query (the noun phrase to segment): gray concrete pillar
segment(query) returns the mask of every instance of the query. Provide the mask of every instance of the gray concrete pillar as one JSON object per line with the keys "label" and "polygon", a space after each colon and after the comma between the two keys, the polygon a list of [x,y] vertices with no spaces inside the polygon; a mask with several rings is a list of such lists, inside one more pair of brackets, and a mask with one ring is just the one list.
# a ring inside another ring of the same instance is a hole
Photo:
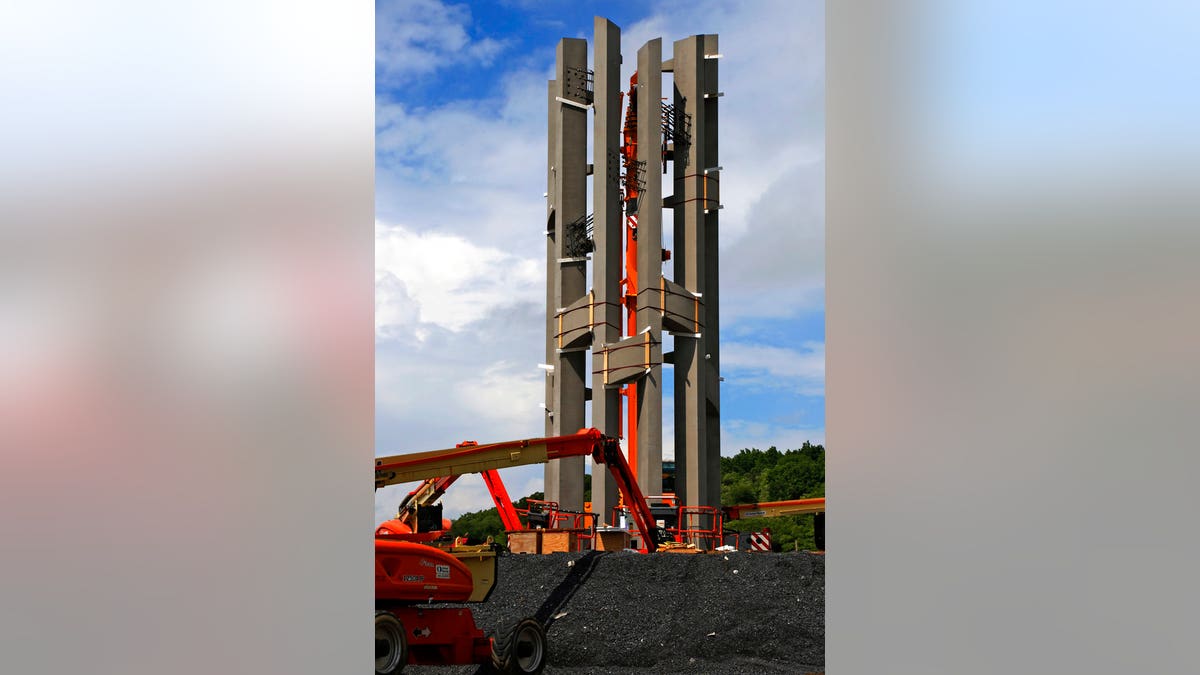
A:
{"label": "gray concrete pillar", "polygon": [[[657,293],[662,275],[662,135],[661,131],[662,61],[662,39],[656,38],[646,43],[638,50],[637,123],[638,145],[637,158],[645,167],[645,184],[640,197],[637,232],[638,248],[638,277],[639,287],[637,325],[638,332],[648,330],[652,340],[661,343],[662,318],[649,293]],[[648,373],[637,381],[638,407],[637,413],[638,435],[637,471],[641,490],[648,495],[662,494],[662,367],[660,363],[651,365]]]}
{"label": "gray concrete pillar", "polygon": [[[568,246],[571,239],[567,231],[572,225],[586,216],[587,174],[587,95],[585,89],[587,66],[587,43],[584,39],[564,38],[557,44],[555,109],[552,107],[557,151],[553,160],[554,190],[552,197],[557,229],[555,240],[558,283],[555,295],[555,314],[586,295],[586,259]],[[585,426],[585,374],[586,348],[563,349],[556,347],[554,364],[554,435],[574,433]],[[584,457],[574,457],[548,462],[545,469],[545,492],[547,500],[556,501],[564,509],[581,510],[583,505]],[[557,338],[557,326],[550,334]]]}
{"label": "gray concrete pillar", "polygon": [[716,113],[717,100],[716,60],[704,56],[716,53],[716,36],[693,36],[674,43],[675,107],[688,119],[676,121],[677,130],[690,128],[690,138],[677,139],[674,146],[675,215],[675,281],[703,299],[700,337],[676,334],[674,362],[675,370],[675,400],[677,491],[686,505],[720,506],[719,334],[718,237],[719,176],[717,154]]}
{"label": "gray concrete pillar", "polygon": [[[623,275],[623,241],[620,184],[620,153],[621,135],[620,28],[607,19],[594,17],[594,56],[593,203],[595,251],[593,258],[594,321],[598,323],[593,329],[592,425],[608,435],[617,436],[620,430],[621,399],[618,387],[604,387],[602,375],[595,375],[597,364],[602,363],[604,346],[620,341],[622,320],[620,281]],[[592,463],[592,504],[598,523],[609,522],[612,507],[617,503],[617,487],[605,465]]]}
{"label": "gray concrete pillar", "polygon": [[[558,152],[558,143],[555,113],[559,104],[556,100],[557,84],[555,80],[549,80],[548,85],[547,180],[546,207],[547,212],[546,229],[547,242],[546,257],[546,304],[545,363],[552,366],[556,363],[556,352],[555,327],[557,323],[556,316],[556,295],[558,287],[557,241],[559,228],[555,211],[555,163]],[[553,436],[555,432],[554,419],[554,407],[556,398],[556,380],[553,369],[546,371],[544,407],[544,432],[546,436]]]}
{"label": "gray concrete pillar", "polygon": [[[710,169],[719,166],[718,139],[719,80],[718,79],[718,58],[704,58],[703,63],[703,89],[705,96],[702,107],[703,124],[692,124],[704,147],[704,160],[710,172],[707,187],[707,207],[704,216],[703,236],[704,240],[705,309],[704,334],[706,373],[708,384],[706,388],[705,423],[708,491],[707,505],[720,506],[721,485],[720,394],[719,245],[719,221],[720,189],[719,173]],[[718,36],[714,34],[702,35],[702,51],[705,56],[714,57],[719,54]]]}
{"label": "gray concrete pillar", "polygon": [[[702,41],[697,35],[674,42],[674,103],[676,111],[690,117],[694,130],[691,139],[682,138],[684,124],[677,120],[674,147],[674,281],[706,301],[704,216],[705,202],[706,161],[704,144],[697,131],[704,126]],[[681,502],[689,506],[706,504],[708,500],[706,412],[706,324],[702,314],[700,334],[676,334],[674,354],[674,392],[676,492]]]}

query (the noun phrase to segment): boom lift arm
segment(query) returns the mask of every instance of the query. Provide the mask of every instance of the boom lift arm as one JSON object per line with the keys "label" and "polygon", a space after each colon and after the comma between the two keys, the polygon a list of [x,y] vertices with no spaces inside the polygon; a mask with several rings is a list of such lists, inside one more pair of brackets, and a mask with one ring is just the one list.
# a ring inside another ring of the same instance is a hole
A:
{"label": "boom lift arm", "polygon": [[505,530],[513,531],[523,529],[518,514],[497,470],[488,470],[481,473],[495,504]]}
{"label": "boom lift arm", "polygon": [[416,513],[418,508],[434,504],[447,490],[457,480],[458,476],[427,478],[420,486],[408,493],[399,506],[397,519],[411,526],[413,532],[417,532],[416,523]]}
{"label": "boom lift arm", "polygon": [[825,497],[744,504],[721,507],[727,520],[738,520],[744,518],[754,518],[825,513]]}
{"label": "boom lift arm", "polygon": [[[542,463],[559,458],[590,455],[597,463],[605,465],[613,476],[622,495],[630,508],[648,551],[654,552],[666,536],[656,528],[648,503],[638,487],[632,471],[620,449],[617,438],[606,436],[597,429],[589,428],[570,435],[520,440],[480,445],[462,444],[455,448],[377,458],[375,464],[375,489],[390,485],[431,478],[456,476],[466,473],[494,471],[503,468]],[[506,495],[504,500],[511,505]]]}
{"label": "boom lift arm", "polygon": [[[408,493],[399,506],[397,520],[408,526],[413,533],[417,532],[417,509],[434,504],[458,480],[459,474],[426,478],[421,485]],[[506,489],[497,471],[489,470],[480,472],[496,504],[502,523],[507,530],[517,530],[522,528],[518,515],[509,497]],[[478,446],[473,441],[458,444],[457,448]]]}
{"label": "boom lift arm", "polygon": [[812,514],[814,518],[814,542],[818,550],[825,550],[824,528],[825,497],[743,504],[722,507],[726,520],[733,520],[752,518]]}

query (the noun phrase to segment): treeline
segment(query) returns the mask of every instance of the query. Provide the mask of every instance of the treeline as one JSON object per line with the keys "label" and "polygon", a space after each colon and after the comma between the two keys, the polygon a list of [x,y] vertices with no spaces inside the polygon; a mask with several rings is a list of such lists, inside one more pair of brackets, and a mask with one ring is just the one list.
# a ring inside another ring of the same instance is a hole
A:
{"label": "treeline", "polygon": [[[801,448],[781,452],[773,446],[764,451],[756,448],[742,450],[734,456],[721,458],[722,482],[722,505],[728,505],[818,497],[825,496],[825,450],[823,446],[805,442]],[[783,516],[771,518],[757,518],[725,522],[726,528],[741,531],[759,531],[770,528],[775,546],[786,551],[795,549],[810,550],[815,548],[812,516]]]}

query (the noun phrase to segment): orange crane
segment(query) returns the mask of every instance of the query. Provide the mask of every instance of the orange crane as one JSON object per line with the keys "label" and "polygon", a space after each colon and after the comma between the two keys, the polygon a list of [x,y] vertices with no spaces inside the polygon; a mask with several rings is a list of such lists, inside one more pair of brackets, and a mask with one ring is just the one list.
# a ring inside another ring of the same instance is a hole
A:
{"label": "orange crane", "polygon": [[[544,627],[533,618],[523,619],[493,640],[479,629],[469,608],[436,604],[485,602],[495,584],[497,546],[461,546],[445,550],[422,543],[421,532],[375,534],[376,675],[398,674],[407,664],[458,664],[489,663],[504,673],[539,673],[544,667],[548,652]],[[651,552],[665,539],[665,534],[655,526],[649,507],[614,437],[605,436],[598,429],[585,429],[571,435],[488,444],[464,443],[455,448],[378,458],[375,462],[375,488],[418,480],[425,481],[415,492],[414,502],[426,499],[464,473],[493,472],[501,468],[541,463],[558,458],[589,455],[611,472]]]}

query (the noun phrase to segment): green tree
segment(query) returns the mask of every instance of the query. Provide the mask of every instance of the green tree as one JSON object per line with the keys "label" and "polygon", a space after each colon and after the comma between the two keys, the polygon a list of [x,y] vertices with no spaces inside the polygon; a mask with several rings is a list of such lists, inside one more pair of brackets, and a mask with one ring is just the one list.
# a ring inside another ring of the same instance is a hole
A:
{"label": "green tree", "polygon": [[[823,445],[806,442],[799,448],[781,451],[773,446],[764,451],[756,448],[743,449],[733,456],[722,458],[722,503],[728,505],[824,496],[824,476],[825,450]],[[784,550],[815,548],[813,533],[813,516],[807,515],[749,519],[726,522],[726,528],[744,532],[771,529],[773,542]]]}

